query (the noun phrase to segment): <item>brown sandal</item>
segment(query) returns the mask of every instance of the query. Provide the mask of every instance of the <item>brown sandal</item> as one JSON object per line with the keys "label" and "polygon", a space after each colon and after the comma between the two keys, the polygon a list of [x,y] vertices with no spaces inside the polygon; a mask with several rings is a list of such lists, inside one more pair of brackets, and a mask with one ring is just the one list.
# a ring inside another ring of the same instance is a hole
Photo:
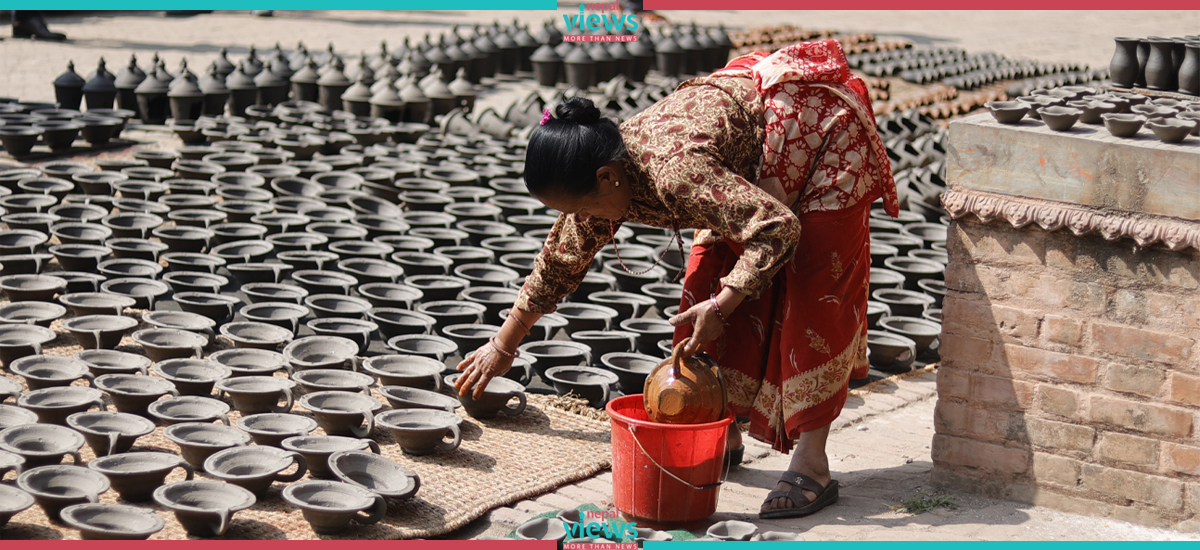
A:
{"label": "brown sandal", "polygon": [[[838,500],[838,481],[832,480],[828,486],[823,486],[812,478],[800,473],[787,470],[779,480],[792,486],[788,491],[771,491],[764,502],[768,503],[778,498],[787,498],[793,503],[792,507],[760,511],[759,519],[776,519],[801,517],[815,513]],[[811,501],[804,495],[803,491],[808,491],[817,495]]]}

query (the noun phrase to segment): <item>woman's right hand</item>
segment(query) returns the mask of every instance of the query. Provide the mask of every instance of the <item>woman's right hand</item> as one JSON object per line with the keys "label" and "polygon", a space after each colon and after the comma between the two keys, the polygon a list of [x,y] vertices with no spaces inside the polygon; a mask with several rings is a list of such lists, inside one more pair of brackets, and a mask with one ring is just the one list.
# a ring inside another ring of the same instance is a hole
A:
{"label": "woman's right hand", "polygon": [[485,389],[493,378],[502,376],[512,368],[513,358],[505,356],[495,349],[491,343],[486,343],[468,356],[456,366],[462,373],[455,383],[455,387],[458,391],[458,395],[463,396],[471,394],[475,400],[482,399]]}

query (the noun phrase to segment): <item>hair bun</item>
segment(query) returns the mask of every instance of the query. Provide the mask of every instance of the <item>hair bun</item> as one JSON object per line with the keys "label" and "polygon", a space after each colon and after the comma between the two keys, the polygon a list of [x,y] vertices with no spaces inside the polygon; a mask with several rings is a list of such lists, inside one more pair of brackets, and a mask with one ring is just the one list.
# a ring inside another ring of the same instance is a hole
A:
{"label": "hair bun", "polygon": [[559,120],[572,122],[578,124],[594,124],[600,121],[601,117],[601,111],[594,104],[591,100],[583,97],[573,97],[567,99],[557,106],[556,111],[556,115]]}

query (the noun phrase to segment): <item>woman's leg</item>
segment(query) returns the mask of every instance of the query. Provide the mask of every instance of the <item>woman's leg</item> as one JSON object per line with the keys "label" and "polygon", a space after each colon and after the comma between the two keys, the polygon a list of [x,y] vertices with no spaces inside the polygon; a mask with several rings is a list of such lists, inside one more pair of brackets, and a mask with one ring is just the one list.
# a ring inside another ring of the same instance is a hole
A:
{"label": "woman's leg", "polygon": [[[826,450],[826,444],[830,429],[830,424],[818,429],[802,433],[797,440],[789,466],[790,471],[806,475],[827,488],[832,481]],[[793,503],[788,497],[774,499],[763,503],[761,511],[776,509],[794,508],[805,503]],[[789,491],[792,487],[789,483],[779,482],[773,490],[778,491]],[[811,501],[818,495],[806,490],[802,494]]]}

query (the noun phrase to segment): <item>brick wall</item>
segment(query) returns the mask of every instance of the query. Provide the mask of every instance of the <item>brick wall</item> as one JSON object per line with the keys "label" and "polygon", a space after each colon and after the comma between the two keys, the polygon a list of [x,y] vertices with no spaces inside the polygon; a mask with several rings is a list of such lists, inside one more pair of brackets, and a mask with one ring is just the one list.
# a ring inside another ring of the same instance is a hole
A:
{"label": "brick wall", "polygon": [[949,231],[947,282],[933,454],[935,482],[952,489],[1147,524],[1200,531],[1200,346],[1200,255],[1193,248],[1179,253],[1160,247],[1139,248],[1129,238],[1111,242],[1094,235],[1079,237],[1066,230],[1048,232],[1034,226],[1019,230],[1004,222],[986,224],[970,216],[954,222]]}

